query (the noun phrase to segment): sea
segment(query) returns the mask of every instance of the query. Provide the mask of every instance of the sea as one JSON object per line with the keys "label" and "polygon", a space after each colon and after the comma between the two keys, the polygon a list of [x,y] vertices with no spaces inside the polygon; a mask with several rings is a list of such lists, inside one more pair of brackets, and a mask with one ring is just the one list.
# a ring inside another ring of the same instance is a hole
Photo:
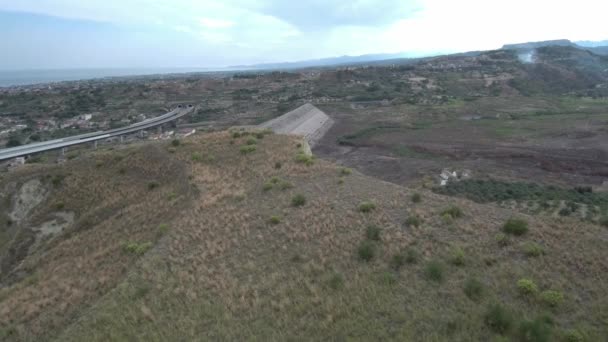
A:
{"label": "sea", "polygon": [[59,69],[37,70],[0,70],[0,87],[20,86],[68,81],[95,79],[111,77],[137,76],[148,75],[175,74],[214,71],[210,69],[198,68],[163,68],[161,69]]}

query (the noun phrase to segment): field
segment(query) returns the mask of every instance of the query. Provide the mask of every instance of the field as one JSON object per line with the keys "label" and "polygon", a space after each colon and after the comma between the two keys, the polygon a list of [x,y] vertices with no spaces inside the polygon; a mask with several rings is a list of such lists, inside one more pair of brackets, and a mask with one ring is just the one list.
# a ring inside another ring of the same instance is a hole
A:
{"label": "field", "polygon": [[[194,338],[223,340],[348,339],[486,340],[535,334],[547,340],[579,335],[591,341],[605,335],[606,303],[605,228],[568,217],[531,216],[511,210],[438,195],[423,189],[416,191],[369,177],[320,159],[299,157],[301,143],[297,138],[275,135],[222,132],[198,135],[178,142],[152,143],[121,150],[82,155],[61,166],[33,164],[13,175],[18,180],[15,194],[26,180],[40,179],[48,194],[45,201],[32,209],[35,222],[45,222],[59,211],[75,213],[75,224],[37,243],[41,244],[4,269],[0,311],[3,337],[10,340],[189,340]],[[529,230],[524,233],[502,227],[513,217],[523,219]],[[520,284],[522,279],[532,281],[532,290]],[[109,162],[128,157],[129,164]],[[97,176],[90,177],[90,168],[98,169]],[[10,187],[11,179],[4,179],[2,187]],[[55,174],[66,175],[54,183]],[[100,197],[89,196],[95,188]]]}

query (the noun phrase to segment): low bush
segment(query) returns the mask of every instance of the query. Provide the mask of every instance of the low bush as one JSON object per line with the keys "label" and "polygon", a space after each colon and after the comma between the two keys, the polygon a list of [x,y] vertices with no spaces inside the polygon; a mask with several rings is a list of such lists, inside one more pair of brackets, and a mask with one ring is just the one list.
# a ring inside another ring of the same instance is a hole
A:
{"label": "low bush", "polygon": [[460,248],[455,248],[452,252],[451,258],[450,260],[453,265],[457,266],[461,266],[465,265],[465,255],[464,251]]}
{"label": "low bush", "polygon": [[243,154],[248,154],[253,152],[256,151],[256,146],[252,145],[245,145],[240,147],[240,153]]}
{"label": "low bush", "polygon": [[278,161],[276,162],[275,163],[274,168],[277,169],[281,169],[282,167],[282,163]]}
{"label": "low bush", "polygon": [[256,145],[258,141],[257,140],[256,138],[251,137],[246,140],[246,145]]}
{"label": "low bush", "polygon": [[513,317],[510,311],[506,309],[500,304],[491,304],[486,311],[484,318],[484,323],[494,332],[503,335],[509,332],[513,325]]}
{"label": "low bush", "polygon": [[563,340],[566,342],[584,342],[585,338],[581,332],[575,329],[567,329],[563,334]]}
{"label": "low bush", "polygon": [[375,209],[376,209],[376,204],[370,201],[365,201],[361,203],[360,202],[358,209],[361,212],[366,213],[370,212]]}
{"label": "low bush", "polygon": [[179,139],[175,139],[171,141],[171,145],[174,147],[176,147],[180,146],[181,143]]}
{"label": "low bush", "polygon": [[314,164],[314,157],[311,155],[310,155],[303,153],[298,153],[296,156],[296,162],[299,163],[306,164],[304,165],[310,166]]}
{"label": "low bush", "polygon": [[498,233],[495,238],[496,241],[499,246],[504,247],[510,244],[510,240],[508,236],[506,234],[502,233]]}
{"label": "low bush", "polygon": [[275,225],[279,224],[281,221],[280,217],[276,216],[271,216],[269,220],[269,223]]}
{"label": "low bush", "polygon": [[139,243],[135,242],[128,242],[123,245],[123,250],[126,252],[138,255],[142,255],[146,252],[153,246],[152,242]]}
{"label": "low bush", "polygon": [[520,236],[524,234],[528,231],[528,224],[526,220],[514,218],[511,218],[504,224],[503,228],[503,232],[517,236]]}
{"label": "low bush", "polygon": [[406,219],[405,224],[409,227],[418,227],[421,225],[422,221],[419,216],[413,215],[411,216],[410,216]]}
{"label": "low bush", "polygon": [[458,207],[456,206],[452,206],[441,212],[441,214],[442,216],[447,215],[451,216],[454,220],[455,219],[462,217],[464,215],[462,210]]}
{"label": "low bush", "polygon": [[412,202],[415,203],[420,203],[422,200],[422,196],[418,193],[414,193],[411,198]]}
{"label": "low bush", "polygon": [[160,224],[158,228],[158,237],[160,237],[168,233],[169,231],[169,225],[167,224]]}
{"label": "low bush", "polygon": [[149,182],[148,185],[148,190],[153,190],[159,187],[159,183],[157,182]]}
{"label": "low bush", "polygon": [[340,170],[340,174],[344,176],[350,175],[352,174],[352,170],[348,168],[341,168]]}
{"label": "low bush", "polygon": [[286,181],[281,181],[278,185],[280,190],[285,190],[290,189],[294,187],[293,184],[290,183]]}
{"label": "low bush", "polygon": [[273,183],[269,182],[265,182],[262,188],[262,190],[265,192],[270,191],[273,187],[274,186]]}
{"label": "low bush", "polygon": [[397,253],[391,258],[390,265],[394,270],[399,270],[406,262],[406,257],[405,255],[401,253]]}
{"label": "low bush", "polygon": [[477,301],[481,299],[483,295],[484,291],[484,286],[482,282],[475,278],[469,278],[465,281],[464,286],[464,292],[466,296],[470,299],[474,301]]}
{"label": "low bush", "polygon": [[330,278],[328,282],[329,287],[334,290],[338,290],[344,287],[344,279],[342,275],[338,273],[334,273]]}
{"label": "low bush", "polygon": [[65,207],[65,203],[61,201],[60,201],[55,204],[55,208],[58,210],[63,210]]}
{"label": "low bush", "polygon": [[359,246],[357,250],[357,253],[360,260],[367,262],[371,261],[374,258],[375,254],[375,246],[371,241],[367,240],[364,240]]}
{"label": "low bush", "polygon": [[551,341],[552,329],[550,320],[541,317],[534,320],[525,320],[521,321],[518,327],[517,333],[519,341],[526,342],[546,342]]}
{"label": "low bush", "polygon": [[538,244],[534,242],[528,242],[523,245],[523,250],[526,256],[531,257],[536,257],[540,256],[544,254],[544,249]]}
{"label": "low bush", "polygon": [[425,274],[427,277],[429,279],[436,282],[443,282],[444,278],[444,267],[442,263],[436,260],[432,260],[426,265],[425,270]]}
{"label": "low bush", "polygon": [[378,227],[374,225],[368,225],[366,229],[366,238],[369,240],[376,241],[380,241],[381,239],[380,234],[381,236],[381,229]]}
{"label": "low bush", "polygon": [[524,295],[533,295],[537,293],[538,292],[538,288],[536,284],[531,280],[530,279],[522,278],[517,281],[517,287],[519,292]]}
{"label": "low bush", "polygon": [[600,225],[605,226],[603,227],[608,227],[608,216],[604,216],[606,217],[602,217],[599,221]]}
{"label": "low bush", "polygon": [[232,138],[237,139],[235,138],[239,138],[241,137],[241,133],[237,131],[238,132],[233,132],[232,134]]}
{"label": "low bush", "polygon": [[405,252],[405,261],[410,264],[412,264],[417,263],[417,262],[419,258],[418,254],[416,250],[412,248],[408,248]]}
{"label": "low bush", "polygon": [[296,207],[300,207],[306,204],[306,200],[305,196],[301,194],[298,194],[293,197],[292,198],[291,202],[292,206]]}
{"label": "low bush", "polygon": [[547,290],[542,292],[540,297],[541,297],[542,302],[551,307],[556,307],[560,305],[563,301],[564,300],[564,296],[562,292],[551,290]]}

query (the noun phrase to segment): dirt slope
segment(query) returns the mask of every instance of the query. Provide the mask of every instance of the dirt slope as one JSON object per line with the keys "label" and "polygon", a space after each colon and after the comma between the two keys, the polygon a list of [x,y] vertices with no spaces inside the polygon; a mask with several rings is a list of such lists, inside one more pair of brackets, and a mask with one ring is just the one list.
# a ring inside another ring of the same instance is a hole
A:
{"label": "dirt slope", "polygon": [[[575,331],[591,341],[606,335],[606,246],[608,235],[604,228],[574,221],[522,216],[511,211],[445,197],[419,190],[421,202],[412,202],[414,191],[337,167],[327,161],[302,158],[299,137],[222,132],[195,136],[175,146],[167,143],[148,144],[129,151],[101,153],[61,166],[32,168],[4,179],[3,184],[70,170],[57,189],[51,187],[48,199],[36,211],[43,222],[46,214],[57,211],[56,201],[65,202],[61,210],[75,212],[76,223],[4,272],[0,311],[3,337],[8,340],[47,340],[76,341],[138,340],[155,341],[178,340],[489,340],[501,337],[518,339],[530,324],[537,324],[553,339],[562,339]],[[508,329],[498,332],[486,317],[492,303],[500,303],[513,317]],[[530,231],[522,236],[497,237],[504,222],[514,215],[528,220]],[[546,305],[540,292],[551,289],[563,293],[563,301],[554,307]],[[534,281],[539,291],[525,296],[516,284],[522,277]],[[537,257],[526,255],[524,244],[535,241],[544,251]],[[478,295],[467,296],[463,290],[472,278],[480,282]],[[441,212],[455,204],[464,215],[454,218]],[[119,152],[125,157],[112,164]],[[80,228],[86,219],[88,229]]]}

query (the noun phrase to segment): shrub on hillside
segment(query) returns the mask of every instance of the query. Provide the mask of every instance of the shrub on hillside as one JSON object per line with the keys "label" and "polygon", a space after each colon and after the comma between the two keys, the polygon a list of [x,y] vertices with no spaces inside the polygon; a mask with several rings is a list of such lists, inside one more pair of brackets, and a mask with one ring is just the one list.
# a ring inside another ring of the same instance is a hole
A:
{"label": "shrub on hillside", "polygon": [[520,236],[524,234],[528,231],[528,224],[526,220],[514,218],[511,218],[504,224],[503,228],[503,232],[517,236]]}
{"label": "shrub on hillside", "polygon": [[246,145],[256,145],[258,141],[257,140],[256,138],[250,137],[252,138],[248,138],[246,142]]}
{"label": "shrub on hillside", "polygon": [[608,227],[608,216],[604,216],[606,217],[602,217],[599,222],[601,226]]}
{"label": "shrub on hillside", "polygon": [[350,175],[352,174],[352,170],[348,168],[341,168],[340,170],[340,174],[344,176]]}
{"label": "shrub on hillside", "polygon": [[374,225],[368,225],[366,229],[366,238],[369,240],[376,241],[380,241],[381,239],[380,235],[381,233],[381,229],[378,227]]}
{"label": "shrub on hillside", "polygon": [[452,251],[452,255],[450,260],[453,265],[459,266],[463,266],[465,263],[465,255],[464,251],[460,248],[456,248]]}
{"label": "shrub on hillside", "polygon": [[422,221],[419,216],[414,215],[412,216],[410,216],[406,219],[405,224],[409,227],[418,227],[421,225]]}
{"label": "shrub on hillside", "polygon": [[519,341],[526,342],[546,342],[551,341],[552,329],[551,325],[552,323],[550,318],[540,317],[534,320],[524,320],[520,322],[517,333]]}
{"label": "shrub on hillside", "polygon": [[146,252],[153,246],[152,242],[139,243],[135,242],[128,242],[123,245],[123,250],[126,252],[138,255],[142,255]]}
{"label": "shrub on hillside", "polygon": [[304,165],[310,166],[314,164],[314,157],[311,155],[306,154],[301,152],[296,155],[296,162],[299,163],[306,164]]}
{"label": "shrub on hillside", "polygon": [[271,216],[269,220],[269,223],[275,225],[279,224],[281,222],[280,217],[276,216]]}
{"label": "shrub on hillside", "polygon": [[422,196],[418,193],[414,193],[411,198],[412,202],[415,203],[420,203],[422,199]]}
{"label": "shrub on hillside", "polygon": [[547,305],[551,307],[556,307],[560,305],[563,301],[564,299],[563,293],[562,293],[558,291],[550,290],[546,290],[541,293],[541,300]]}
{"label": "shrub on hillside", "polygon": [[252,145],[245,145],[240,147],[240,153],[243,154],[248,154],[253,152],[256,151],[256,146]]}
{"label": "shrub on hillside", "polygon": [[513,325],[513,317],[510,311],[506,309],[500,304],[491,304],[488,308],[484,316],[484,323],[494,332],[503,335],[510,331],[510,330]]}
{"label": "shrub on hillside", "polygon": [[522,278],[517,281],[517,287],[519,292],[524,295],[533,295],[537,293],[538,292],[538,288],[536,284],[531,280],[530,279]]}
{"label": "shrub on hillside", "polygon": [[376,204],[370,201],[365,201],[361,203],[360,202],[358,209],[361,212],[366,213],[370,212],[375,209],[376,209]]}
{"label": "shrub on hillside", "polygon": [[544,249],[538,244],[534,242],[528,242],[524,244],[523,249],[526,256],[531,257],[536,257],[540,256],[544,254]]}
{"label": "shrub on hillside", "polygon": [[367,262],[371,261],[374,258],[375,254],[375,246],[371,241],[367,240],[364,240],[359,246],[357,250],[357,253],[360,260]]}
{"label": "shrub on hillside", "polygon": [[401,253],[396,253],[391,259],[390,264],[391,268],[392,268],[397,271],[406,263],[406,257],[405,255]]}
{"label": "shrub on hillside", "polygon": [[280,161],[276,161],[278,162],[275,162],[274,168],[277,169],[281,169],[282,167],[282,163]]}
{"label": "shrub on hillside", "polygon": [[148,185],[148,190],[153,190],[159,187],[159,183],[157,182],[149,182]]}
{"label": "shrub on hillside", "polygon": [[174,139],[171,141],[171,145],[175,147],[181,146],[180,145],[181,143],[179,139]]}
{"label": "shrub on hillside", "polygon": [[483,283],[481,283],[478,279],[474,278],[469,278],[465,281],[464,288],[464,292],[466,296],[470,299],[474,301],[478,301],[483,296],[484,288]]}
{"label": "shrub on hillside", "polygon": [[291,202],[292,206],[296,207],[300,207],[306,204],[306,200],[305,196],[301,194],[298,194],[293,197],[292,198]]}
{"label": "shrub on hillside", "polygon": [[419,258],[416,250],[412,248],[408,248],[405,252],[405,261],[410,264],[418,263],[417,262]]}
{"label": "shrub on hillside", "polygon": [[502,247],[509,245],[510,241],[508,236],[506,234],[502,233],[498,233],[495,238],[498,245]]}
{"label": "shrub on hillside", "polygon": [[563,333],[563,340],[566,342],[584,342],[585,338],[582,333],[575,329],[569,329]]}
{"label": "shrub on hillside", "polygon": [[451,218],[456,219],[461,217],[464,215],[462,211],[459,207],[455,206],[451,206],[443,211],[441,213],[442,216],[447,215],[451,216]]}
{"label": "shrub on hillside", "polygon": [[344,285],[344,279],[342,275],[338,273],[334,273],[330,278],[328,282],[329,287],[333,289],[333,290],[337,290],[341,289]]}
{"label": "shrub on hillside", "polygon": [[425,273],[428,279],[429,279],[436,282],[442,282],[444,279],[444,268],[442,263],[436,260],[432,260],[426,265],[425,269]]}

